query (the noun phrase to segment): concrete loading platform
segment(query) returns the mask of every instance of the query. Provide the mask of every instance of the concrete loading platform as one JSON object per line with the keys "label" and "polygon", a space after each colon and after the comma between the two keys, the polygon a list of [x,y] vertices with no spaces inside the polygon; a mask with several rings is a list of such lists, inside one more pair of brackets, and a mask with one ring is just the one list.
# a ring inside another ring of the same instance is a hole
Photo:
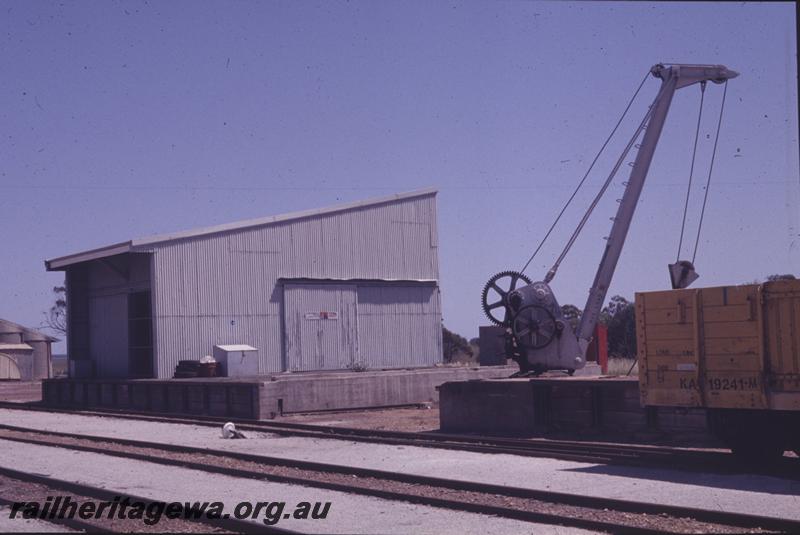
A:
{"label": "concrete loading platform", "polygon": [[514,371],[512,367],[499,366],[481,368],[451,367],[355,372],[327,372],[282,374],[240,378],[136,379],[51,379],[43,381],[42,398],[44,404],[54,407],[99,408],[227,417],[246,419],[266,419],[289,413],[399,406],[438,401],[437,387],[444,382],[506,377]]}
{"label": "concrete loading platform", "polygon": [[42,394],[42,385],[41,381],[18,381],[14,380],[8,381],[4,381],[0,380],[0,401],[25,402],[41,400]]}
{"label": "concrete loading platform", "polygon": [[634,377],[550,377],[462,381],[444,383],[439,388],[441,431],[496,435],[550,436],[643,441],[653,440],[680,443],[712,445],[717,443],[708,431],[705,411],[701,409],[679,409],[659,407],[642,408],[640,404],[638,379]]}

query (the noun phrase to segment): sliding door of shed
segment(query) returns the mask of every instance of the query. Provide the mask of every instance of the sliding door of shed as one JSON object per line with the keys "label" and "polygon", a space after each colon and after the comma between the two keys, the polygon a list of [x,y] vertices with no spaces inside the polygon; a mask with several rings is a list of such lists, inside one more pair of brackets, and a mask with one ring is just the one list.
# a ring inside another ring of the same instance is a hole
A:
{"label": "sliding door of shed", "polygon": [[354,366],[358,361],[357,299],[356,287],[351,285],[311,284],[285,284],[284,289],[285,339],[287,366],[288,371],[302,371],[344,369]]}

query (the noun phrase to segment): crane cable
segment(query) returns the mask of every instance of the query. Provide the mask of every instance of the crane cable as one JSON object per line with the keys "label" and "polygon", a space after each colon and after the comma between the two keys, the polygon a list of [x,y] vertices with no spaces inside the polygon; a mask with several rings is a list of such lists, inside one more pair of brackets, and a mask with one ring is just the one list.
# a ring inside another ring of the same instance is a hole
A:
{"label": "crane cable", "polygon": [[677,253],[676,262],[680,261],[680,256],[684,234],[687,216],[693,176],[693,172],[696,159],[697,147],[699,136],[702,114],[706,84],[706,80],[700,83],[701,93],[700,104],[699,109],[694,143],[688,183],[683,216]]}
{"label": "crane cable", "polygon": [[653,102],[649,107],[647,112],[622,153],[601,189],[596,196],[584,215],[561,254],[548,272],[545,277],[544,282],[548,283],[554,278],[558,268],[576,240],[602,196],[603,196],[630,150],[641,133],[647,126],[652,113],[657,105],[663,97],[666,85],[662,84]]}
{"label": "crane cable", "polygon": [[717,149],[723,113],[725,103],[728,83],[726,79],[724,86],[723,95],[722,99],[713,149],[712,154],[704,197],[696,239],[692,259],[692,264],[694,264],[697,252],[704,216],[713,168]]}
{"label": "crane cable", "polygon": [[629,101],[625,109],[611,132],[594,158],[585,174],[567,201],[543,238],[531,256],[527,261],[520,271],[520,274],[524,272],[533,260],[536,255],[540,250],[571,203],[587,179],[589,174],[620,125],[647,79],[650,74],[649,70],[645,75],[638,87]]}
{"label": "crane cable", "polygon": [[553,279],[561,263],[573,245],[589,218],[594,209],[608,188],[630,150],[641,133],[646,127],[656,103],[659,101],[663,93],[663,86],[653,103],[650,107],[633,135],[627,145],[602,187],[595,197],[576,228],[564,249],[545,277],[544,281],[549,282]]}

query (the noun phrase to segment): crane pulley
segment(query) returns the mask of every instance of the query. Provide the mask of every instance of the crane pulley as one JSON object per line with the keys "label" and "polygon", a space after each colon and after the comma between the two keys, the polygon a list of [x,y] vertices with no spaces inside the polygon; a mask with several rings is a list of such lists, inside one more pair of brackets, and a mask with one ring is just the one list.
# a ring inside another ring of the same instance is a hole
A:
{"label": "crane pulley", "polygon": [[[714,147],[715,156],[728,80],[739,74],[720,65],[669,65],[657,64],[648,72],[662,81],[658,93],[596,197],[592,202],[558,258],[541,282],[532,282],[520,272],[503,272],[492,277],[485,287],[482,296],[483,309],[491,321],[506,328],[506,354],[518,362],[521,372],[539,373],[552,369],[563,369],[571,373],[585,365],[585,354],[592,336],[621,251],[675,91],[689,85],[700,84],[702,96],[708,81],[725,85]],[[638,151],[616,215],[593,283],[580,322],[575,330],[566,322],[549,283],[555,276],[558,268],[634,145]],[[673,288],[684,288],[698,278],[693,263],[696,255],[714,160],[712,156],[692,262],[680,259],[669,266]],[[529,265],[584,182],[598,158],[617,129],[643,84],[643,80],[614,129],[569,200],[523,269]],[[688,200],[688,191],[678,255],[682,244]],[[642,143],[637,145],[636,141],[644,131]],[[689,190],[694,168],[693,154]]]}

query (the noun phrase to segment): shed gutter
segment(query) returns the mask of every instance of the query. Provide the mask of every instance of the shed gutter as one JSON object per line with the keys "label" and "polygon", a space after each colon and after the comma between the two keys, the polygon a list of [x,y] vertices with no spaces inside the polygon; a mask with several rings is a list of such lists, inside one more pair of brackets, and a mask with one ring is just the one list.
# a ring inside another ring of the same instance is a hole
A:
{"label": "shed gutter", "polygon": [[438,285],[438,279],[399,279],[377,278],[325,278],[303,277],[278,277],[278,283],[287,284],[376,284],[413,285]]}
{"label": "shed gutter", "polygon": [[45,261],[46,271],[59,271],[70,265],[124,253],[131,252],[132,248],[132,241],[128,241],[112,245],[61,257]]}

